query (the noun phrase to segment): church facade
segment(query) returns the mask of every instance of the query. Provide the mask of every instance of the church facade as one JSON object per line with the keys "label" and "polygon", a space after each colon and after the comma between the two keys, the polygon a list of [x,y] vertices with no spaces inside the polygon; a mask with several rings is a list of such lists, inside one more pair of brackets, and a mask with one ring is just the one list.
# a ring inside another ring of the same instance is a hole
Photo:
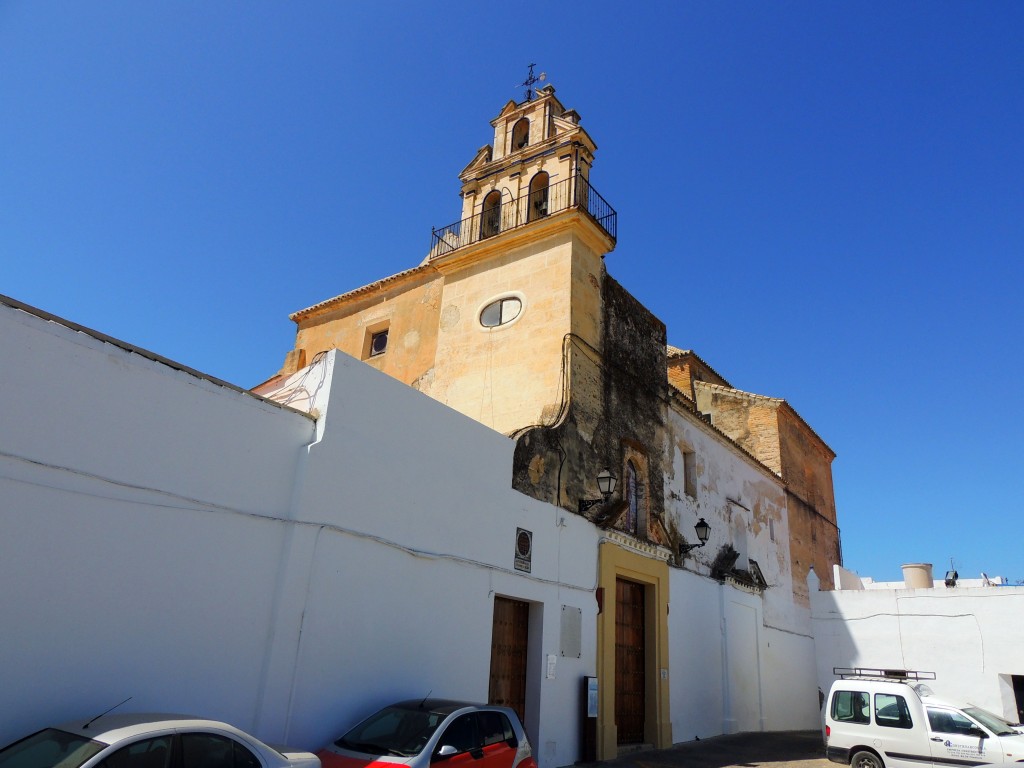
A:
{"label": "church facade", "polygon": [[[566,109],[549,85],[522,102],[509,101],[492,121],[494,137],[460,173],[462,208],[458,222],[434,230],[430,253],[412,268],[293,313],[297,339],[278,374],[253,390],[274,400],[300,372],[333,350],[348,354],[514,440],[509,482],[515,490],[588,522],[599,536],[594,558],[596,712],[590,737],[593,756],[603,760],[636,743],[662,746],[709,733],[813,727],[818,715],[814,671],[800,666],[812,651],[807,580],[812,569],[825,585],[841,554],[831,474],[833,451],[785,400],[738,390],[694,352],[669,345],[666,326],[607,273],[604,258],[617,243],[617,213],[590,182],[597,147],[574,110]],[[490,698],[530,710],[526,650],[520,661],[491,658]],[[495,595],[492,632],[509,632],[509,644],[528,649],[528,606]]]}

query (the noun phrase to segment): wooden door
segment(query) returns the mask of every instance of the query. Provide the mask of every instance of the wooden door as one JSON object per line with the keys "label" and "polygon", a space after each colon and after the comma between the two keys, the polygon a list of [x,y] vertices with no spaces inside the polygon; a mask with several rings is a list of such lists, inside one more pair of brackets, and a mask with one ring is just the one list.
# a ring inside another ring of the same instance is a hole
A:
{"label": "wooden door", "polygon": [[525,710],[529,609],[529,603],[496,596],[494,602],[488,703],[511,707],[517,712],[521,721],[525,721]]}
{"label": "wooden door", "polygon": [[615,663],[615,718],[619,744],[634,744],[645,743],[645,672],[646,668],[645,651],[645,594],[644,585],[621,579],[616,579],[616,640]]}

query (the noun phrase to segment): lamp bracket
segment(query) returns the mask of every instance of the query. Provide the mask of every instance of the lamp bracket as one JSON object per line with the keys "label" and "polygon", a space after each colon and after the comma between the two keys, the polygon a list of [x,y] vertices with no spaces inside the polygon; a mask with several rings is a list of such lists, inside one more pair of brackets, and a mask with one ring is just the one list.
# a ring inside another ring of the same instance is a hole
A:
{"label": "lamp bracket", "polygon": [[693,550],[704,546],[705,542],[700,542],[695,544],[691,544],[683,543],[679,545],[679,552],[680,556],[686,555]]}

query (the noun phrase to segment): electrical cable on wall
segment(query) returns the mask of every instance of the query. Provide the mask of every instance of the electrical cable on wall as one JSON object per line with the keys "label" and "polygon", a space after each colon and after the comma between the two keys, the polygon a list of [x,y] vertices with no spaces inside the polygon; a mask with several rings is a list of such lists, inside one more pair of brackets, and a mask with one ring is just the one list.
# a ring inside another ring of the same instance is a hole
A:
{"label": "electrical cable on wall", "polygon": [[161,503],[149,500],[135,500],[78,489],[59,488],[53,485],[26,479],[0,475],[9,481],[43,488],[54,491],[100,499],[106,501],[155,508],[207,513],[216,513],[238,515],[255,520],[279,524],[293,525],[304,528],[321,528],[329,532],[369,541],[403,552],[408,555],[420,559],[447,561],[527,579],[538,583],[561,586],[583,592],[593,592],[597,584],[596,574],[593,586],[567,584],[456,554],[431,551],[408,546],[383,537],[330,523],[301,521],[280,516],[259,513],[187,497],[165,490],[123,482],[100,475],[40,461],[0,451],[0,457],[33,465],[48,470],[62,472],[81,478],[111,485],[128,490],[157,494],[183,503]]}

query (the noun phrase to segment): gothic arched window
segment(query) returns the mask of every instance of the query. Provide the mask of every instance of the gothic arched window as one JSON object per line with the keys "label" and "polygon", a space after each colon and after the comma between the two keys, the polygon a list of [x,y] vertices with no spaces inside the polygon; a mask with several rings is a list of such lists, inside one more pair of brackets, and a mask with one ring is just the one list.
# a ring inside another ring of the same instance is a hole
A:
{"label": "gothic arched window", "polygon": [[529,204],[527,214],[527,221],[532,221],[543,217],[548,214],[548,200],[549,178],[547,172],[539,172],[532,179],[529,186]]}
{"label": "gothic arched window", "polygon": [[626,468],[626,483],[625,494],[628,505],[626,521],[626,528],[631,533],[636,534],[638,529],[640,500],[640,495],[639,480],[637,474],[636,468],[632,461],[627,461]]}
{"label": "gothic arched window", "polygon": [[530,124],[528,119],[524,117],[517,121],[514,125],[512,130],[511,149],[512,152],[525,148],[529,143],[529,134]]}
{"label": "gothic arched window", "polygon": [[496,235],[500,230],[501,208],[501,192],[498,190],[493,190],[485,196],[482,207],[480,229],[480,238],[483,239]]}

